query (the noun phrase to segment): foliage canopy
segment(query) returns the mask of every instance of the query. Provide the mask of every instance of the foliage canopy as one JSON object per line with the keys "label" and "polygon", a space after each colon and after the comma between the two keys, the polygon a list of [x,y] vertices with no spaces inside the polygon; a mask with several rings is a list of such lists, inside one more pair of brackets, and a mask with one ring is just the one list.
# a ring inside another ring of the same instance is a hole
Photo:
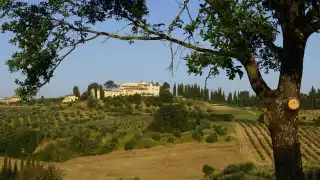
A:
{"label": "foliage canopy", "polygon": [[[31,94],[36,92],[40,87],[49,82],[56,68],[78,45],[95,39],[100,36],[106,36],[123,40],[127,40],[131,43],[135,40],[166,40],[183,46],[191,50],[185,57],[190,73],[201,74],[204,68],[210,67],[209,76],[218,75],[220,68],[225,69],[231,80],[238,74],[242,78],[243,72],[240,66],[234,64],[234,60],[239,61],[245,68],[251,80],[259,81],[263,89],[270,90],[262,79],[258,68],[264,68],[268,73],[268,69],[279,70],[282,57],[284,56],[284,49],[274,43],[280,25],[283,31],[285,22],[294,22],[291,28],[301,30],[306,37],[319,30],[319,2],[310,0],[296,1],[252,0],[237,1],[233,0],[207,0],[199,2],[199,12],[196,18],[185,20],[181,18],[181,14],[185,12],[189,13],[188,4],[190,0],[184,0],[180,11],[170,25],[160,24],[151,24],[148,20],[148,8],[145,0],[108,1],[100,0],[59,0],[41,1],[37,4],[16,0],[1,1],[1,17],[6,19],[1,28],[3,32],[14,32],[14,37],[9,41],[20,48],[7,63],[11,72],[21,71],[27,78],[23,80],[15,80],[22,87],[21,94]],[[132,31],[132,35],[124,36],[96,30],[91,27],[97,24],[106,22],[108,19],[112,19],[128,21]],[[171,36],[173,30],[182,28],[187,36],[186,41],[176,39]],[[195,36],[200,36],[203,41],[191,43]],[[203,48],[202,43],[209,43],[211,47]],[[254,89],[260,97],[264,94]]]}

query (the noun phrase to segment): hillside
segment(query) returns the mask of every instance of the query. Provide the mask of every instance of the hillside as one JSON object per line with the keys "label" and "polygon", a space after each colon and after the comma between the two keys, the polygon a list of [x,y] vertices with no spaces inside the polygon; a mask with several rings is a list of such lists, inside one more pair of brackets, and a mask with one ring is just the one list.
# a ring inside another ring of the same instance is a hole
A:
{"label": "hillside", "polygon": [[[154,120],[154,113],[131,114],[103,109],[91,109],[79,105],[67,106],[56,105],[46,106],[1,107],[0,115],[1,127],[9,130],[24,128],[43,134],[40,144],[35,142],[36,148],[33,152],[39,152],[38,157],[47,164],[52,163],[65,172],[65,179],[87,179],[93,176],[97,179],[117,179],[121,177],[127,178],[136,176],[142,179],[199,179],[203,177],[201,169],[204,164],[208,164],[217,169],[222,169],[230,164],[245,162],[253,162],[258,165],[272,165],[273,161],[272,146],[270,136],[265,125],[257,122],[261,112],[254,108],[240,108],[187,99],[183,103],[191,119],[199,120],[199,124],[195,130],[187,130],[183,132],[161,133],[152,131],[149,127]],[[313,125],[300,125],[299,133],[304,164],[314,164],[320,161],[320,128]],[[208,143],[207,139],[214,133],[217,138],[212,142]],[[195,137],[195,132],[202,127],[200,138]],[[314,113],[303,119],[304,122],[309,122]],[[158,107],[150,107],[156,111]],[[229,113],[233,118],[229,120]],[[30,138],[37,137],[30,134]],[[308,112],[304,111],[303,117]],[[0,166],[2,159],[0,157]]]}

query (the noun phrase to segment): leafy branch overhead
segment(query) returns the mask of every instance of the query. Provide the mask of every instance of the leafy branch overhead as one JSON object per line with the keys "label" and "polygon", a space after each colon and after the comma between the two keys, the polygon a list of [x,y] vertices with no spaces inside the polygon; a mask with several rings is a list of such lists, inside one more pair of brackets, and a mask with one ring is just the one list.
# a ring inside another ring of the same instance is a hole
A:
{"label": "leafy branch overhead", "polygon": [[[197,17],[191,17],[188,6],[189,0],[183,1],[181,9],[170,25],[160,24],[150,24],[147,19],[149,13],[145,0],[128,0],[124,1],[112,0],[56,0],[42,1],[36,4],[28,3],[26,1],[10,0],[1,2],[1,18],[6,21],[1,26],[3,32],[13,32],[14,36],[9,42],[20,48],[7,62],[10,72],[21,72],[27,79],[15,81],[21,86],[20,94],[35,94],[40,87],[49,82],[58,65],[80,44],[102,37],[114,38],[128,41],[131,43],[135,40],[165,40],[170,42],[172,55],[173,57],[172,42],[190,50],[186,58],[190,73],[201,74],[204,68],[209,67],[211,75],[218,75],[220,67],[226,70],[231,80],[238,74],[241,78],[243,74],[240,66],[234,65],[234,61],[239,61],[245,68],[251,81],[258,82],[266,90],[270,90],[262,79],[258,68],[279,70],[283,51],[282,47],[277,46],[274,42],[278,33],[278,24],[283,25],[286,19],[278,15],[286,11],[286,4],[278,4],[281,2],[270,0],[244,0],[240,2],[235,0],[206,0],[199,4],[199,12]],[[297,19],[297,23],[304,28],[304,33],[311,34],[319,30],[319,6],[318,1],[305,1],[304,7],[299,5],[298,13],[305,13],[302,19]],[[106,23],[110,19],[115,19],[119,21],[128,21],[131,28],[131,35],[124,35],[96,30],[92,28],[98,23]],[[172,31],[183,28],[188,38],[181,40],[172,37]],[[195,36],[200,37],[202,43],[212,45],[205,48],[195,41]],[[181,15],[187,13],[188,20],[182,20]],[[264,93],[260,92],[258,96],[262,97]]]}

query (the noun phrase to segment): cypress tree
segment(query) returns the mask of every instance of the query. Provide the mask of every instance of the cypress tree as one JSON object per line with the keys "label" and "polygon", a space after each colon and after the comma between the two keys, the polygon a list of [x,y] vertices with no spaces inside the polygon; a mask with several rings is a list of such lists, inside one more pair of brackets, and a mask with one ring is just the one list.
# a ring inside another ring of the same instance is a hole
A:
{"label": "cypress tree", "polygon": [[182,82],[180,86],[181,96],[185,97],[184,84]]}
{"label": "cypress tree", "polygon": [[6,174],[8,167],[8,159],[7,155],[5,155],[3,167],[2,168]]}
{"label": "cypress tree", "polygon": [[176,83],[174,83],[173,90],[173,96],[177,96],[177,90]]}
{"label": "cypress tree", "polygon": [[190,86],[186,85],[185,86],[184,93],[184,97],[187,98],[189,98],[189,94],[188,87]]}
{"label": "cypress tree", "polygon": [[203,92],[200,86],[201,85],[197,85],[197,98],[203,98]]}
{"label": "cypress tree", "polygon": [[98,97],[98,93],[97,92],[98,90],[96,87],[94,89],[95,95],[96,100]]}
{"label": "cypress tree", "polygon": [[227,104],[232,104],[233,100],[232,99],[232,93],[230,91],[227,98]]}
{"label": "cypress tree", "polygon": [[20,162],[20,173],[23,173],[24,169],[24,159],[22,158]]}
{"label": "cypress tree", "polygon": [[18,170],[17,165],[17,161],[15,161],[13,172],[15,175],[17,174]]}
{"label": "cypress tree", "polygon": [[103,100],[105,97],[105,93],[102,85],[99,86],[100,99]]}
{"label": "cypress tree", "polygon": [[35,160],[33,158],[31,161],[31,166],[34,167],[35,167]]}
{"label": "cypress tree", "polygon": [[204,91],[201,87],[200,93],[200,97],[201,99],[205,99],[204,92]]}
{"label": "cypress tree", "polygon": [[31,165],[31,161],[29,156],[28,155],[26,163],[26,167],[29,168]]}
{"label": "cypress tree", "polygon": [[12,175],[12,171],[13,173],[12,169],[11,158],[8,158],[8,167],[7,172],[9,177],[13,176]]}

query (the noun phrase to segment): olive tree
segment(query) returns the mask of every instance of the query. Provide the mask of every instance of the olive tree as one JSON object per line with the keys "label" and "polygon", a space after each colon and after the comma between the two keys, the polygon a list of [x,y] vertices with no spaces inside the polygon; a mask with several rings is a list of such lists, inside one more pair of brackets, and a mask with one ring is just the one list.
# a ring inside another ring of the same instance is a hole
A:
{"label": "olive tree", "polygon": [[[182,13],[190,14],[188,6],[189,0],[184,0],[179,11],[170,24],[151,24],[148,20],[148,10],[145,0],[128,0],[124,1],[116,0],[53,0],[47,1],[41,0],[37,3],[27,3],[26,1],[9,0],[1,2],[1,16],[3,18],[2,31],[15,34],[10,41],[20,49],[6,62],[11,72],[21,71],[27,79],[15,81],[20,85],[22,94],[35,94],[40,87],[49,82],[57,66],[80,44],[95,40],[99,37],[106,37],[129,41],[138,40],[154,41],[167,40],[173,55],[172,44],[176,44],[190,50],[185,57],[190,73],[202,74],[204,68],[209,68],[210,76],[217,75],[221,69],[225,69],[230,79],[247,74],[253,90],[265,103],[267,108],[266,123],[271,134],[274,153],[276,175],[277,179],[305,179],[302,167],[297,118],[299,107],[299,95],[301,83],[305,47],[308,39],[312,34],[318,32],[320,27],[319,16],[320,16],[319,1],[313,0],[201,0],[198,9],[198,16],[187,20],[180,17]],[[98,23],[106,23],[110,19],[129,22],[132,31],[132,35],[125,35],[92,29]],[[261,71],[267,72],[271,69],[280,72],[278,87],[272,90],[262,78]],[[172,37],[172,31],[182,28],[187,36],[185,40]],[[282,46],[276,46],[275,41],[277,34],[282,36]],[[195,36],[200,37],[201,42],[194,41]],[[201,44],[203,43],[212,45],[206,47]],[[238,62],[239,66],[233,62]]]}

